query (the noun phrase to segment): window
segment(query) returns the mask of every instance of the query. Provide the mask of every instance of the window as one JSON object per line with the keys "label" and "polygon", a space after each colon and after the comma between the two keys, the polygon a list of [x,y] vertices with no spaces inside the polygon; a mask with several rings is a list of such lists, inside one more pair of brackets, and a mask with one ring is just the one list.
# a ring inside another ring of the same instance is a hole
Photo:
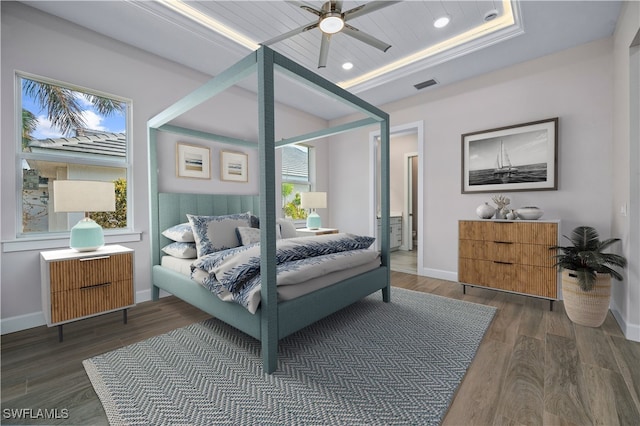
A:
{"label": "window", "polygon": [[284,216],[295,220],[300,219],[306,219],[308,212],[300,207],[300,193],[310,191],[312,187],[311,176],[310,170],[312,165],[310,160],[313,148],[301,145],[287,145],[282,148],[282,203]]}
{"label": "window", "polygon": [[53,208],[53,181],[58,179],[111,181],[116,185],[116,211],[89,213],[103,228],[128,229],[129,210],[127,200],[127,184],[129,180],[129,144],[127,132],[131,102],[114,96],[74,87],[39,77],[17,74],[17,81],[20,87],[19,112],[21,131],[17,161],[22,170],[22,178],[17,182],[21,210],[18,231],[20,237],[67,231],[82,218],[83,213],[54,213]]}

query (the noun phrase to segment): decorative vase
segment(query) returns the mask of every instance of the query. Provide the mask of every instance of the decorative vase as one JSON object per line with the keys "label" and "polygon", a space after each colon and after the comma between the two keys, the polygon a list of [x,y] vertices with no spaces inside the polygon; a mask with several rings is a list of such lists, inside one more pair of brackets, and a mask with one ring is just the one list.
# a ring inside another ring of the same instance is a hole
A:
{"label": "decorative vase", "polygon": [[505,219],[506,217],[505,209],[503,209],[497,208],[495,211],[495,219]]}
{"label": "decorative vase", "polygon": [[496,209],[491,206],[486,202],[478,207],[477,206],[476,212],[477,216],[482,219],[488,219],[492,217],[495,213]]}
{"label": "decorative vase", "polygon": [[506,214],[506,219],[511,220],[515,220],[517,216],[514,210],[510,210],[509,213]]}
{"label": "decorative vase", "polygon": [[597,274],[596,282],[591,291],[585,291],[580,288],[574,271],[568,270],[563,270],[562,275],[562,290],[565,310],[570,320],[577,324],[590,327],[598,327],[602,325],[608,313],[609,309],[611,289],[611,276],[607,274]]}
{"label": "decorative vase", "polygon": [[540,208],[532,206],[523,207],[516,210],[516,213],[519,218],[525,220],[536,220],[540,218],[544,213]]}

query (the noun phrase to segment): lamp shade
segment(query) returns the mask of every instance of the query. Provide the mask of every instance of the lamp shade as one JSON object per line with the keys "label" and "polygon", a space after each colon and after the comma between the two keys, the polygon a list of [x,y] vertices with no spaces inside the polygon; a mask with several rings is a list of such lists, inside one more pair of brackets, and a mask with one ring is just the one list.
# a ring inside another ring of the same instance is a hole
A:
{"label": "lamp shade", "polygon": [[92,212],[115,211],[115,186],[113,182],[91,181],[67,180],[55,180],[53,184],[54,212]]}
{"label": "lamp shade", "polygon": [[101,226],[86,215],[87,212],[115,211],[115,185],[111,182],[67,180],[55,180],[53,184],[53,194],[54,212],[85,212],[85,217],[72,228],[70,234],[70,247],[78,251],[91,251],[96,250],[104,245],[104,234]]}
{"label": "lamp shade", "polygon": [[326,200],[326,192],[307,192],[300,194],[301,198],[301,202],[300,204],[301,208],[312,209],[312,211],[307,217],[307,221],[306,225],[308,229],[317,229],[321,228],[321,219],[319,215],[313,209],[320,208],[326,208],[327,203]]}
{"label": "lamp shade", "polygon": [[301,198],[301,205],[300,203],[301,208],[308,208],[312,209],[319,208],[326,208],[327,203],[326,199],[326,192],[308,192],[300,194]]}

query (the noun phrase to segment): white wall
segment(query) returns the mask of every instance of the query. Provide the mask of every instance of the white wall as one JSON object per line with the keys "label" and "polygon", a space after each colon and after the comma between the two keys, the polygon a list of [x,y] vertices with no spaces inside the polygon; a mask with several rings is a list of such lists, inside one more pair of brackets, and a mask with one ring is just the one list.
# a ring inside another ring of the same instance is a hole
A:
{"label": "white wall", "polygon": [[[476,206],[490,200],[493,194],[461,194],[461,134],[559,116],[559,191],[507,192],[514,207],[537,205],[545,211],[544,219],[562,219],[561,230],[565,234],[579,224],[593,225],[605,236],[610,235],[612,174],[612,97],[611,38],[585,45],[448,86],[433,89],[404,100],[380,107],[391,115],[391,127],[423,119],[425,140],[424,153],[420,166],[424,171],[423,193],[424,203],[422,241],[427,241],[423,252],[424,274],[457,280],[457,223],[459,219],[474,218]],[[329,194],[336,204],[354,206],[346,215],[344,209],[334,209],[332,219],[334,225],[352,232],[367,232],[361,217],[369,214],[358,207],[368,205],[368,176],[369,164],[367,138],[372,128],[337,136],[331,145],[331,170],[333,177]]]}
{"label": "white wall", "polygon": [[632,49],[632,44],[640,29],[640,2],[624,2],[614,37],[613,56],[614,81],[613,92],[613,161],[615,165],[613,170],[612,203],[612,235],[622,238],[622,245],[615,248],[629,260],[629,266],[625,272],[625,280],[613,286],[613,296],[612,309],[626,336],[635,340],[640,341],[640,246],[640,68],[640,46],[636,45]]}
{"label": "white wall", "polygon": [[[134,187],[130,188],[135,204],[133,223],[136,231],[142,232],[142,240],[125,244],[135,249],[135,284],[138,301],[148,299],[150,288],[149,222],[146,120],[207,81],[210,77],[105,37],[16,2],[1,2],[2,25],[1,32],[1,148],[0,197],[1,201],[0,232],[3,248],[0,264],[2,333],[45,323],[41,312],[39,251],[31,249],[15,252],[4,251],[16,238],[16,190],[15,149],[16,124],[14,106],[14,72],[18,70],[133,99],[133,123],[131,130]],[[257,140],[257,106],[254,94],[235,88],[225,92],[177,123],[181,125],[198,124],[198,129],[250,140]],[[240,149],[251,154],[248,184],[221,184],[218,173],[209,181],[175,178],[175,146],[169,136],[169,143],[161,148],[161,190],[181,189],[185,192],[211,192],[258,193],[257,155],[253,155],[249,149]],[[327,126],[327,121],[280,106],[276,109],[278,138],[311,132]],[[318,190],[326,190],[329,181],[323,165],[327,158],[326,147],[321,146],[318,150],[322,178],[318,183]],[[219,161],[217,154],[223,145],[185,138],[173,139],[211,146],[215,162]]]}
{"label": "white wall", "polygon": [[[639,123],[637,117],[629,118],[629,44],[638,27],[638,2],[625,4],[624,33],[616,36],[616,108],[614,133],[614,38],[597,41],[441,88],[436,88],[380,108],[391,114],[391,127],[424,120],[424,153],[420,166],[424,171],[423,193],[424,207],[421,240],[425,242],[421,274],[457,281],[457,222],[461,219],[475,218],[475,207],[491,199],[492,194],[461,194],[461,134],[559,116],[559,186],[557,191],[508,192],[513,207],[536,205],[545,210],[544,219],[561,219],[561,234],[567,234],[578,225],[593,225],[604,238],[619,237],[626,241],[639,237],[630,235],[627,222],[615,214],[621,202],[629,198],[629,180],[637,179],[638,165],[630,178],[627,165],[629,154],[629,126]],[[339,208],[332,211],[333,225],[350,232],[367,232],[365,206],[369,205],[368,177],[370,172],[367,143],[369,132],[377,130],[373,127],[333,138],[330,163],[333,177],[329,194],[335,204],[352,207],[349,211]],[[626,283],[616,288],[612,308],[628,337],[639,341],[637,330],[640,323],[640,285],[638,281],[639,258],[630,258],[629,271],[635,271]],[[331,123],[335,125],[353,118],[348,117]],[[614,145],[616,169],[614,173]]]}

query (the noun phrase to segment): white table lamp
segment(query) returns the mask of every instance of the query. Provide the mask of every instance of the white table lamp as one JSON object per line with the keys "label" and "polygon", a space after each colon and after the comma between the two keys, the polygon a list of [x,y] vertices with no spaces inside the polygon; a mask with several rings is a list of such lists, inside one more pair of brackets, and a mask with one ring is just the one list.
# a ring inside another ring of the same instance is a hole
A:
{"label": "white table lamp", "polygon": [[326,200],[326,192],[305,192],[307,193],[300,193],[301,199],[300,207],[306,209],[311,209],[311,211],[307,217],[307,221],[306,225],[308,229],[317,229],[321,228],[321,220],[320,216],[316,213],[315,209],[320,208],[326,208],[327,203]]}
{"label": "white table lamp", "polygon": [[89,212],[115,211],[115,185],[111,182],[68,180],[54,180],[53,185],[54,212],[83,212],[86,216],[71,229],[70,238],[70,247],[78,251],[95,251],[104,245],[104,235],[102,227],[89,217]]}

